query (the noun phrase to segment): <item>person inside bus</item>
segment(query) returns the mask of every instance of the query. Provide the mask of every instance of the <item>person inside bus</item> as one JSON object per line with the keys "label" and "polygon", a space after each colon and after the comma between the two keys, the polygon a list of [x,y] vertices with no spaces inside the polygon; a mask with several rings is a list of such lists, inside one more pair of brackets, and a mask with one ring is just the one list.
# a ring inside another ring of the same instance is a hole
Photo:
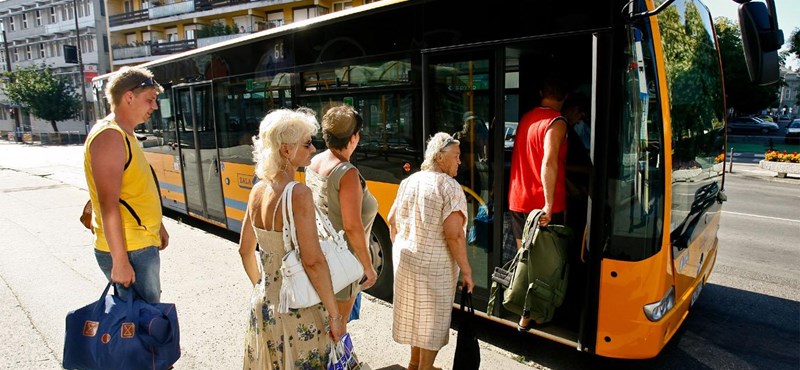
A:
{"label": "person inside bus", "polygon": [[509,195],[509,209],[512,217],[512,229],[518,248],[520,247],[523,228],[528,214],[535,209],[541,209],[544,213],[539,220],[539,226],[545,226],[552,222],[560,224],[564,222],[564,211],[566,207],[565,178],[565,165],[567,150],[566,138],[567,128],[566,119],[561,115],[560,111],[568,94],[563,84],[558,79],[546,79],[540,90],[541,101],[539,106],[528,112],[520,119],[514,141],[510,172]]}
{"label": "person inside bus", "polygon": [[328,149],[314,157],[306,170],[306,184],[312,190],[314,202],[329,218],[336,231],[344,231],[349,248],[360,261],[365,271],[365,277],[361,282],[357,281],[336,294],[339,312],[345,317],[350,317],[359,289],[368,289],[377,281],[377,273],[373,266],[368,241],[378,208],[377,200],[369,191],[364,180],[359,171],[349,160],[359,144],[363,119],[351,106],[339,105],[329,109],[322,118],[322,127],[323,137]]}
{"label": "person inside bus", "polygon": [[471,267],[467,257],[465,228],[467,224],[466,198],[460,185],[454,178],[458,171],[460,151],[459,142],[446,133],[441,132],[436,134],[429,140],[421,169],[401,182],[397,195],[389,213],[389,223],[393,245],[394,284],[393,321],[393,339],[398,343],[412,346],[408,370],[430,370],[440,349],[448,343],[453,300],[460,270],[463,285],[471,295],[474,286]]}
{"label": "person inside bus", "polygon": [[[160,194],[154,176],[134,133],[134,127],[150,120],[151,115],[158,107],[156,97],[164,90],[154,79],[150,70],[138,67],[123,67],[109,79],[105,92],[106,98],[110,103],[112,113],[96,123],[87,136],[84,152],[84,171],[93,207],[92,224],[96,260],[109,281],[117,283],[120,295],[124,300],[132,286],[143,299],[151,303],[159,303],[161,294],[160,273],[160,251],[169,245],[169,235],[163,224]],[[128,207],[122,207],[123,200]]]}
{"label": "person inside bus", "polygon": [[[567,122],[560,112],[568,94],[562,82],[557,79],[549,78],[544,81],[540,89],[541,100],[539,106],[528,112],[520,119],[514,141],[510,172],[509,195],[509,207],[512,232],[516,241],[517,249],[521,248],[521,240],[525,223],[530,212],[539,208],[543,213],[538,221],[540,226],[546,226],[551,223],[564,224],[564,212],[566,208],[565,167],[567,148]],[[523,316],[518,325],[519,330],[524,330],[530,326],[529,320]]]}
{"label": "person inside bus", "polygon": [[[272,111],[263,119],[257,136],[253,137],[255,170],[260,181],[255,184],[250,193],[240,235],[239,251],[244,269],[254,287],[251,305],[249,325],[245,337],[244,369],[280,368],[284,369],[307,368],[322,369],[326,366],[331,346],[345,333],[341,314],[338,309],[328,267],[317,237],[315,211],[311,190],[303,184],[294,184],[291,210],[297,230],[298,246],[304,269],[321,300],[319,304],[285,313],[278,312],[279,297],[282,284],[281,261],[285,253],[282,229],[285,221],[279,213],[280,199],[288,184],[294,181],[294,175],[298,168],[308,165],[315,150],[311,138],[317,131],[318,125],[314,112],[303,107],[297,110],[281,109]],[[256,244],[260,245],[258,258],[256,254]]]}

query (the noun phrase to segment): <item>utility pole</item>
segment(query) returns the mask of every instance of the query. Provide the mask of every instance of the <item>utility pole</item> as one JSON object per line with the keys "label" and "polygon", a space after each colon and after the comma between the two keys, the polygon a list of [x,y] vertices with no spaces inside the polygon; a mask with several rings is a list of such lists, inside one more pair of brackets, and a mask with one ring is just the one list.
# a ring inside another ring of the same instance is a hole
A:
{"label": "utility pole", "polygon": [[[12,113],[14,117],[15,121],[15,140],[17,143],[22,142],[22,134],[19,115],[20,111],[17,107],[12,107]],[[10,74],[11,72],[11,64],[8,43],[5,30],[1,21],[0,24],[0,29],[2,32],[3,41],[5,53],[6,67],[6,71]],[[9,84],[14,82],[13,76],[14,75],[9,75]]]}
{"label": "utility pole", "polygon": [[76,41],[77,53],[80,76],[80,82],[79,86],[82,94],[83,118],[87,137],[89,132],[89,127],[87,105],[87,100],[85,88],[84,65],[83,67],[79,27],[78,16],[78,4],[77,0],[73,0],[74,14],[75,21]]}

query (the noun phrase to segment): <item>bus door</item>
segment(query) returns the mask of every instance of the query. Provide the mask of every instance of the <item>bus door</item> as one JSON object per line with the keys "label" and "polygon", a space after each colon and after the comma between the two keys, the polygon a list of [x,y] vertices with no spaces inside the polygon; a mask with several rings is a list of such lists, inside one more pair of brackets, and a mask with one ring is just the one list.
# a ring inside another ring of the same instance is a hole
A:
{"label": "bus door", "polygon": [[[492,155],[495,148],[490,132],[496,132],[495,111],[492,90],[497,83],[497,77],[493,74],[494,56],[488,49],[476,52],[442,53],[432,53],[423,55],[424,83],[429,86],[423,91],[429,92],[423,98],[430,109],[425,110],[425,136],[428,137],[438,132],[447,132],[460,141],[461,163],[456,178],[464,190],[467,201],[468,218],[467,253],[473,272],[473,279],[476,286],[473,294],[478,302],[487,302],[489,297],[490,277],[493,264],[490,257],[496,249],[492,231],[495,220],[502,221],[502,217],[494,218],[494,177],[492,173],[496,160],[502,161],[502,156]],[[480,303],[476,302],[479,309],[484,310]]]}
{"label": "bus door", "polygon": [[217,147],[215,121],[214,123],[212,85],[207,83],[177,85],[173,88],[176,111],[175,115],[177,124],[179,145],[181,153],[181,164],[185,187],[187,208],[190,215],[210,222],[222,227],[226,227],[226,222],[220,175],[220,165]]}

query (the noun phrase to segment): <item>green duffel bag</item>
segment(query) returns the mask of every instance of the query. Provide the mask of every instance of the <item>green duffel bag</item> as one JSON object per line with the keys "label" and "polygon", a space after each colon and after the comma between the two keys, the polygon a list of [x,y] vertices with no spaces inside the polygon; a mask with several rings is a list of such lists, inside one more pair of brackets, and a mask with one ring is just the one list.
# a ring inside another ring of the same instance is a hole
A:
{"label": "green duffel bag", "polygon": [[511,277],[503,297],[503,306],[508,310],[541,324],[551,321],[556,307],[560,307],[563,302],[567,287],[569,273],[568,256],[567,250],[571,231],[568,226],[551,224],[546,227],[538,227],[538,219],[542,212],[538,209],[529,213],[523,232],[522,246],[511,263],[508,272]]}

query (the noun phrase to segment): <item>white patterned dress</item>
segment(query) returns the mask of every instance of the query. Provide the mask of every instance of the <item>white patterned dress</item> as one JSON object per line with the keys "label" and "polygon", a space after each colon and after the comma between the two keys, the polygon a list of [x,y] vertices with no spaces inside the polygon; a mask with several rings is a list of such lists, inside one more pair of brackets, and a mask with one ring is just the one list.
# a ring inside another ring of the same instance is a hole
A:
{"label": "white patterned dress", "polygon": [[462,212],[465,222],[463,227],[466,234],[467,207],[465,195],[457,181],[445,173],[430,171],[420,171],[405,179],[401,184],[391,211],[397,230],[393,247],[394,280],[393,339],[399,343],[436,351],[448,343],[452,308],[458,277],[459,269],[446,244],[443,225],[446,218],[454,212]]}
{"label": "white patterned dress", "polygon": [[[251,309],[249,325],[245,337],[244,369],[262,370],[325,369],[332,342],[329,332],[328,313],[321,304],[296,310],[292,309],[286,314],[278,313],[279,296],[282,279],[280,272],[281,260],[285,254],[283,243],[282,232],[261,229],[253,225],[260,250],[260,257],[264,273],[264,277],[254,288],[251,300]],[[273,226],[276,220],[273,214]]]}

